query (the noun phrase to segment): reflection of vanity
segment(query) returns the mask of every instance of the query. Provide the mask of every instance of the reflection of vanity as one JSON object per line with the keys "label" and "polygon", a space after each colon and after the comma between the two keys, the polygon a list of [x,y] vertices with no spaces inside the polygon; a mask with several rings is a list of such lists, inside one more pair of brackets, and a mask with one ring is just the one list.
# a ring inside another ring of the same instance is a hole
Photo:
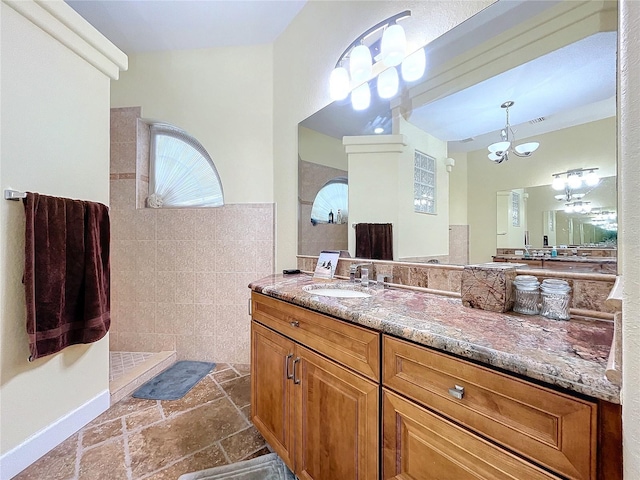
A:
{"label": "reflection of vanity", "polygon": [[558,253],[558,257],[551,257],[550,254],[551,249],[547,248],[536,251],[545,251],[546,255],[543,256],[525,257],[514,249],[497,249],[496,255],[492,257],[494,262],[508,262],[525,264],[533,268],[589,273],[590,272],[596,273],[615,274],[617,271],[617,249],[578,248],[557,249]]}
{"label": "reflection of vanity", "polygon": [[313,479],[471,478],[476,479],[621,479],[619,389],[605,379],[604,372],[613,328],[609,322],[575,320],[561,322],[509,313],[504,314],[464,308],[459,300],[405,290],[389,289],[375,291],[368,299],[343,299],[318,296],[301,289],[314,281],[306,275],[286,277],[275,275],[252,283],[252,418],[259,431],[300,478]]}

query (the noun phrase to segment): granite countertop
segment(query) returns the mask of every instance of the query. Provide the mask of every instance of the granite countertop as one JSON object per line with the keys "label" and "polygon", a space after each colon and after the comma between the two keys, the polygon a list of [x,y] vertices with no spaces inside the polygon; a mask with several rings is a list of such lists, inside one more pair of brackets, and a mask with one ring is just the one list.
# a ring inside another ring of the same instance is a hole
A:
{"label": "granite countertop", "polygon": [[521,255],[509,255],[506,254],[502,255],[496,255],[492,257],[493,259],[518,260],[540,260],[557,262],[574,262],[600,264],[617,264],[617,258],[615,257],[570,256],[559,255],[556,257],[545,256],[547,257],[533,256],[527,258]]}
{"label": "granite countertop", "polygon": [[[607,380],[605,373],[614,330],[613,322],[608,321],[573,318],[569,321],[558,321],[539,316],[522,315],[512,312],[498,313],[464,307],[461,300],[417,291],[395,288],[369,290],[373,295],[368,298],[338,298],[316,295],[311,291],[304,291],[303,287],[317,283],[309,274],[292,275],[272,275],[253,282],[249,286],[253,291],[417,343],[474,360],[583,394],[614,403],[620,403],[619,388]],[[331,283],[345,283],[345,280],[336,280]]]}

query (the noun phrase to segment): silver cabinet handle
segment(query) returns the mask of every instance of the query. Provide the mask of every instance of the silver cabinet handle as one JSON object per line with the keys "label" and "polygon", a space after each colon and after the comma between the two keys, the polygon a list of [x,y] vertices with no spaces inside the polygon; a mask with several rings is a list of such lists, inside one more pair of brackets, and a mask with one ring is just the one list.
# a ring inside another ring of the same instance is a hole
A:
{"label": "silver cabinet handle", "polygon": [[296,378],[296,364],[300,362],[300,357],[296,357],[293,362],[293,380],[294,384],[300,384],[300,379],[298,378]]}
{"label": "silver cabinet handle", "polygon": [[289,361],[293,356],[293,354],[288,354],[286,357],[285,361],[286,365],[286,379],[291,379],[293,378],[293,374],[290,374],[289,371],[290,371],[289,366]]}
{"label": "silver cabinet handle", "polygon": [[448,391],[450,395],[458,399],[462,399],[464,394],[464,387],[455,384],[455,388],[449,388]]}
{"label": "silver cabinet handle", "polygon": [[290,325],[293,327],[299,327],[299,321],[292,321],[291,320]]}

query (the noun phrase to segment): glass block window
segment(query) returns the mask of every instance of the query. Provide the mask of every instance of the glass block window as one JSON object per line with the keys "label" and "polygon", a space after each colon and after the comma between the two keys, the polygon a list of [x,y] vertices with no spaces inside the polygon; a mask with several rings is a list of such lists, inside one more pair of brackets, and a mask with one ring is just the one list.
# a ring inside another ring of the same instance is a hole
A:
{"label": "glass block window", "polygon": [[512,192],[512,225],[515,227],[520,227],[520,194],[516,192]]}
{"label": "glass block window", "polygon": [[414,211],[420,213],[436,214],[436,159],[417,150],[416,149],[414,159]]}
{"label": "glass block window", "polygon": [[347,223],[348,213],[348,182],[347,177],[335,177],[326,183],[318,192],[313,203],[311,213],[311,222],[314,226],[319,223]]}
{"label": "glass block window", "polygon": [[165,207],[214,207],[224,205],[222,184],[212,159],[204,148],[196,139],[177,127],[165,124],[151,124],[150,129],[151,134],[150,173],[150,194],[147,200],[147,205],[154,208]]}

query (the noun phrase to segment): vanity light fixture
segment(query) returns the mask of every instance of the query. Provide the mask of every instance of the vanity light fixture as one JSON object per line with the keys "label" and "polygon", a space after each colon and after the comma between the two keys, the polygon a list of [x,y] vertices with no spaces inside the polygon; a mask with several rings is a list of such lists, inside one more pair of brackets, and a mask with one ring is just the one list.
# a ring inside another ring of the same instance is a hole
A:
{"label": "vanity light fixture", "polygon": [[529,157],[539,146],[539,142],[530,142],[518,145],[514,147],[513,142],[516,138],[509,122],[509,108],[514,105],[514,101],[506,101],[501,106],[506,112],[506,125],[501,131],[501,141],[492,144],[488,146],[489,153],[488,158],[497,164],[499,164],[509,159],[509,154],[512,153],[517,156],[522,157]]}
{"label": "vanity light fixture", "polygon": [[567,213],[590,213],[592,209],[590,202],[574,201],[575,202],[570,202],[565,205],[564,211]]}
{"label": "vanity light fixture", "polygon": [[599,168],[595,167],[593,168],[583,168],[573,169],[563,172],[553,174],[552,188],[559,191],[568,189],[575,190],[581,188],[584,186],[590,187],[594,187],[599,184],[600,180],[596,172]]}
{"label": "vanity light fixture", "polygon": [[377,88],[379,97],[385,99],[391,98],[399,92],[400,78],[396,67],[400,65],[403,81],[408,82],[416,81],[423,76],[426,66],[426,60],[424,47],[408,56],[406,55],[407,45],[404,29],[396,22],[411,15],[411,11],[407,10],[388,18],[367,30],[348,46],[339,58],[330,76],[329,83],[331,99],[336,101],[345,100],[351,92],[351,102],[355,110],[362,110],[369,107],[371,95],[368,83],[373,74],[373,66],[379,64],[387,67],[378,75]]}

